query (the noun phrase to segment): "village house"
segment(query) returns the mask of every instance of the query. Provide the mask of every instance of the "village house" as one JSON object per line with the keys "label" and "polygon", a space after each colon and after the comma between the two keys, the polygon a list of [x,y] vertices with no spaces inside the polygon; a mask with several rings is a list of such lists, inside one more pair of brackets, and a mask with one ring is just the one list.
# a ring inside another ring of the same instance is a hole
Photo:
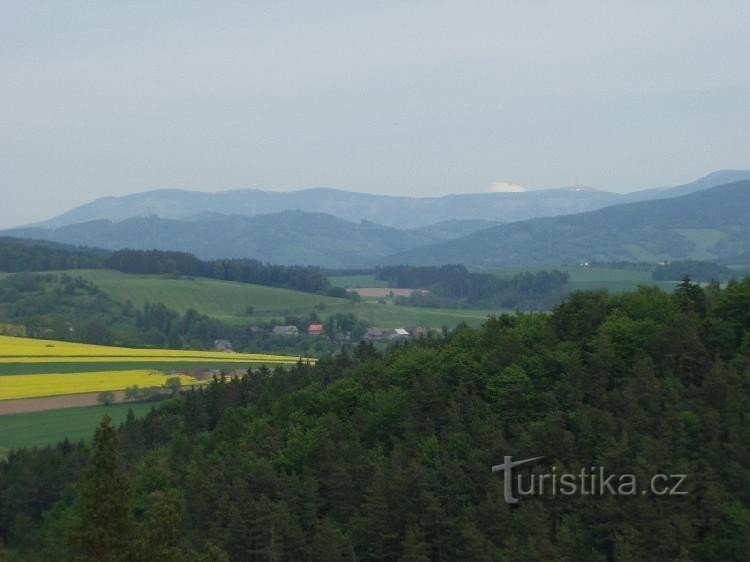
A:
{"label": "village house", "polygon": [[299,331],[297,326],[291,325],[280,325],[274,327],[272,332],[274,336],[295,337],[299,335]]}
{"label": "village house", "polygon": [[314,323],[309,325],[307,331],[308,335],[312,335],[319,336],[323,334],[324,330],[323,325],[318,323]]}
{"label": "village house", "polygon": [[423,337],[427,336],[428,330],[422,326],[411,325],[409,326],[405,326],[405,328],[412,337]]}
{"label": "village house", "polygon": [[365,334],[364,339],[371,341],[383,339],[383,332],[376,327],[371,327],[367,329]]}

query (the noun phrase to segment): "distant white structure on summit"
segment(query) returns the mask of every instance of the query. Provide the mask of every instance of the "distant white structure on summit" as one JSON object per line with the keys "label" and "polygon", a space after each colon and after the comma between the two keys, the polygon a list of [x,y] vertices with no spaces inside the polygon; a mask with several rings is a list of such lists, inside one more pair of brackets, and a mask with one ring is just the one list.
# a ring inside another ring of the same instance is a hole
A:
{"label": "distant white structure on summit", "polygon": [[505,181],[496,181],[491,185],[490,191],[496,193],[519,193],[524,192],[527,190],[520,185],[516,183]]}

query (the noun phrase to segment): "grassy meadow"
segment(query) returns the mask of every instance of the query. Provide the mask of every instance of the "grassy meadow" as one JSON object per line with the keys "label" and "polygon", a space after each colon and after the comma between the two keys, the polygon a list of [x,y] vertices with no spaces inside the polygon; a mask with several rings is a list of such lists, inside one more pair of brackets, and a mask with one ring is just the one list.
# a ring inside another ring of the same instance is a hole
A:
{"label": "grassy meadow", "polygon": [[[226,322],[251,324],[259,321],[282,320],[289,315],[305,316],[315,311],[323,320],[334,313],[351,313],[377,326],[386,328],[414,324],[420,324],[435,328],[445,326],[452,328],[462,322],[478,327],[490,314],[502,311],[496,310],[438,309],[396,306],[392,302],[380,303],[375,299],[366,299],[360,302],[284,289],[201,278],[172,279],[154,275],[136,275],[107,270],[77,270],[66,272],[73,276],[81,276],[93,282],[114,299],[123,302],[130,300],[136,307],[148,302],[154,303],[159,302],[181,313],[190,308]],[[347,276],[348,281],[361,280],[361,286],[382,286],[384,282],[378,282],[371,276]],[[333,277],[332,283],[342,286],[342,278]],[[252,314],[247,313],[248,306],[252,307]]]}
{"label": "grassy meadow", "polygon": [[[130,300],[135,306],[159,302],[181,313],[192,307],[200,312],[229,323],[251,324],[262,321],[282,320],[287,316],[306,316],[315,311],[322,319],[337,313],[351,313],[378,327],[389,328],[417,324],[435,328],[445,327],[452,328],[463,322],[473,326],[480,326],[489,315],[507,312],[503,310],[449,309],[397,306],[389,299],[365,298],[360,302],[271,287],[201,278],[189,278],[173,279],[155,275],[137,275],[108,270],[75,270],[67,273],[89,279],[116,300],[123,302]],[[612,292],[631,290],[642,284],[657,285],[666,290],[672,290],[674,283],[653,281],[649,272],[599,267],[560,266],[556,268],[569,273],[569,290],[607,289]],[[386,284],[372,275],[345,275],[329,277],[333,285],[348,288],[382,287]],[[504,276],[529,271],[529,267],[482,270]]]}
{"label": "grassy meadow", "polygon": [[370,274],[364,274],[360,275],[336,275],[327,277],[334,286],[349,288],[387,287],[388,283],[383,280],[376,279],[374,275]]}
{"label": "grassy meadow", "polygon": [[125,420],[129,408],[138,417],[145,415],[154,407],[153,403],[134,403],[132,404],[119,404],[52,410],[0,416],[0,460],[11,449],[54,444],[66,438],[72,441],[87,440],[92,438],[95,429],[104,414],[110,415],[116,425]]}
{"label": "grassy meadow", "polygon": [[[493,273],[500,276],[509,276],[529,271],[532,272],[555,269],[569,273],[569,281],[568,285],[570,290],[606,289],[612,292],[620,292],[635,289],[639,285],[656,285],[665,290],[671,290],[676,283],[654,281],[649,271],[639,271],[606,267],[556,266],[540,267],[478,268],[477,272]],[[387,285],[384,281],[375,279],[375,275],[357,275],[355,276],[333,276],[329,278],[334,285],[349,288],[372,287],[382,287]]]}

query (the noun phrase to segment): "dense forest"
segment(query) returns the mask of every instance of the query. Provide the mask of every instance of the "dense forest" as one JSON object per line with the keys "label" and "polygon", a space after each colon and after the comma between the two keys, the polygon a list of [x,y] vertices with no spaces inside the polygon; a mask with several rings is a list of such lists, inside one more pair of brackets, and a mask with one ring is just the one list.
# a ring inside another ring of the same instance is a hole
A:
{"label": "dense forest", "polygon": [[[104,418],[92,446],[64,442],[54,447],[14,452],[0,466],[0,533],[9,560],[234,560],[408,560],[745,561],[750,556],[750,279],[702,288],[685,280],[672,295],[651,287],[612,296],[602,291],[573,293],[550,314],[520,313],[489,319],[481,329],[459,328],[443,339],[421,338],[381,354],[369,345],[286,371],[257,370],[240,379],[215,379],[208,387],[189,390],[140,420],[131,417],[117,430]],[[515,459],[545,456],[527,472],[558,469],[576,473],[584,467],[606,467],[610,473],[632,473],[645,482],[655,474],[685,474],[684,495],[529,495],[513,506],[503,501],[504,478],[490,469],[509,454]]]}
{"label": "dense forest", "polygon": [[319,269],[311,267],[272,265],[249,259],[232,259],[204,261],[189,253],[151,250],[128,250],[112,251],[90,248],[81,248],[59,244],[5,237],[0,239],[0,272],[24,272],[75,269],[112,269],[126,273],[155,274],[178,276],[197,276],[229,281],[242,282],[345,297],[346,293],[343,289],[332,287],[327,278]]}
{"label": "dense forest", "polygon": [[98,250],[86,248],[77,248],[61,244],[8,237],[0,237],[0,271],[11,272],[45,271],[71,269],[97,269],[105,267],[110,252],[106,250]]}
{"label": "dense forest", "polygon": [[678,281],[682,279],[686,276],[695,281],[703,282],[716,281],[724,281],[733,276],[732,270],[725,266],[713,262],[690,260],[680,260],[658,265],[653,269],[652,278],[659,281]]}
{"label": "dense forest", "polygon": [[327,278],[316,268],[310,267],[273,265],[250,259],[231,259],[204,261],[189,253],[152,250],[148,251],[136,250],[121,250],[113,253],[107,263],[109,268],[128,273],[164,274],[206,277],[226,281],[231,281],[278,287],[314,293],[336,293],[335,296],[346,296],[331,286]]}
{"label": "dense forest", "polygon": [[471,272],[463,265],[419,266],[400,265],[379,267],[376,271],[376,278],[387,282],[392,287],[427,289],[429,293],[414,292],[410,297],[401,297],[398,302],[405,305],[435,307],[490,307],[515,308],[529,310],[541,310],[548,309],[560,302],[565,292],[569,274],[557,270],[520,273],[504,277],[492,274]]}

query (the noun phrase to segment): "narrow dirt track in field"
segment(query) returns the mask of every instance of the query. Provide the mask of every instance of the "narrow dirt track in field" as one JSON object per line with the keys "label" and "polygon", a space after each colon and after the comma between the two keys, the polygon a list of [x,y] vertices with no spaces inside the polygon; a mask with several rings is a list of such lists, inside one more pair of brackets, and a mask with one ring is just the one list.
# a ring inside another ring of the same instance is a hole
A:
{"label": "narrow dirt track in field", "polygon": [[[86,406],[92,406],[101,404],[97,401],[98,392],[34,398],[7,400],[0,400],[0,415],[41,411]],[[124,391],[113,391],[115,398],[115,402],[120,402],[124,401]]]}

